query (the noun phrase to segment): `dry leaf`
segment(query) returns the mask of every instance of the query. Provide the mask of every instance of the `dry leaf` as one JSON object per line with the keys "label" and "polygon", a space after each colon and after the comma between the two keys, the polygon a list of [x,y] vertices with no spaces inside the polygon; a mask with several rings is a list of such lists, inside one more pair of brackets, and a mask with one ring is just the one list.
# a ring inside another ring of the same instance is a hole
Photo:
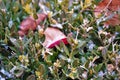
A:
{"label": "dry leaf", "polygon": [[[108,19],[104,24],[104,26],[106,26],[113,25],[111,26],[119,25],[120,23],[120,19],[119,15],[115,14],[114,14],[112,18]],[[110,16],[114,13],[109,12],[108,14],[107,12],[107,16]]]}
{"label": "dry leaf", "polygon": [[27,34],[29,30],[33,30],[34,31],[37,27],[38,24],[39,26],[40,22],[44,21],[47,16],[46,14],[42,13],[40,14],[36,14],[38,15],[38,19],[35,20],[32,16],[31,18],[31,16],[22,21],[20,25],[20,30],[18,32],[20,36],[23,36]]}
{"label": "dry leaf", "polygon": [[23,31],[28,31],[29,29],[34,30],[35,30],[37,25],[35,20],[31,18],[28,17],[27,19],[26,17],[25,21],[24,19],[20,25],[20,29]]}
{"label": "dry leaf", "polygon": [[47,17],[47,15],[43,13],[39,14],[37,14],[38,18],[39,19],[36,19],[37,24],[38,24],[39,26],[40,22],[44,21]]}
{"label": "dry leaf", "polygon": [[45,35],[45,41],[43,42],[43,46],[47,48],[51,48],[56,46],[54,45],[59,45],[62,40],[64,44],[68,44],[67,39],[67,38],[59,29],[55,28],[47,28],[44,33]]}
{"label": "dry leaf", "polygon": [[[104,13],[107,17],[113,14],[115,12],[113,11],[118,11],[120,8],[120,0],[103,0],[96,6],[95,11],[95,16],[97,17],[102,13]],[[106,19],[105,26],[106,26],[113,25],[111,26],[119,25],[120,24],[120,20],[118,15],[116,13],[114,16],[107,20]]]}
{"label": "dry leaf", "polygon": [[108,10],[107,9],[111,11],[118,11],[120,7],[120,0],[103,0],[96,6],[95,11],[100,12]]}
{"label": "dry leaf", "polygon": [[116,68],[112,65],[114,64],[107,64],[107,68],[108,72],[111,72]]}

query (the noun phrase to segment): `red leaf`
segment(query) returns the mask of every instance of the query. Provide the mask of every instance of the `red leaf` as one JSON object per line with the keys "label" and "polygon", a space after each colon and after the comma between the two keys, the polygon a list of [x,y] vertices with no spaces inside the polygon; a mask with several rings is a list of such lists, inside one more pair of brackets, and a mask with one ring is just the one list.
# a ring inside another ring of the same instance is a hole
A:
{"label": "red leaf", "polygon": [[41,24],[39,23],[43,21],[47,18],[47,15],[42,13],[37,15],[38,17],[37,21],[36,19],[37,24]]}
{"label": "red leaf", "polygon": [[26,34],[27,34],[26,31],[24,31],[20,30],[19,32],[18,30],[18,34],[22,37]]}
{"label": "red leaf", "polygon": [[95,11],[99,12],[104,11],[108,10],[107,9],[111,11],[118,11],[120,8],[120,0],[103,0],[96,6]]}
{"label": "red leaf", "polygon": [[31,18],[31,16],[22,21],[20,25],[20,30],[18,32],[19,35],[22,36],[26,35],[27,34],[29,30],[33,30],[34,31],[37,27],[38,24],[40,24],[40,22],[44,21],[47,16],[46,14],[42,13],[40,14],[36,14],[38,15],[38,19],[35,20],[32,16]]}
{"label": "red leaf", "polygon": [[[96,6],[95,11],[95,15],[96,17],[100,14],[103,13],[107,16],[111,16],[109,15],[113,14],[114,11],[118,11],[120,8],[120,0],[103,0]],[[105,25],[113,25],[111,26],[119,25],[120,24],[120,20],[118,15],[116,13],[114,16],[105,22]],[[112,11],[113,11],[113,12],[112,13]]]}
{"label": "red leaf", "polygon": [[31,29],[31,30],[35,30],[37,26],[36,21],[33,19],[29,17],[22,21],[21,25],[20,23],[20,30],[25,31],[27,31]]}
{"label": "red leaf", "polygon": [[[118,25],[120,24],[120,20],[119,15],[115,14],[114,15],[114,16],[106,21],[104,24],[107,26],[109,25],[113,26]],[[110,13],[110,12],[106,15],[109,16],[114,13]]]}
{"label": "red leaf", "polygon": [[45,41],[43,42],[43,46],[47,48],[52,48],[56,46],[54,45],[59,45],[62,40],[64,44],[68,44],[67,38],[59,29],[55,28],[47,28],[44,33],[45,35]]}

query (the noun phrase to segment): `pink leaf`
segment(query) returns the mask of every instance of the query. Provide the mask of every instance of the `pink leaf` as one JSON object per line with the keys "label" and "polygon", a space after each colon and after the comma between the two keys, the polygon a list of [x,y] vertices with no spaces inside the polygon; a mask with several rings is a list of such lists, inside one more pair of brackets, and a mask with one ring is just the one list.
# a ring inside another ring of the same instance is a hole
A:
{"label": "pink leaf", "polygon": [[44,33],[45,35],[45,41],[43,42],[43,46],[47,48],[51,48],[55,47],[55,46],[60,44],[61,40],[64,44],[68,44],[67,38],[59,29],[55,28],[50,28],[50,27],[46,29]]}
{"label": "pink leaf", "polygon": [[38,19],[35,20],[32,16],[31,18],[31,16],[26,18],[26,19],[21,22],[20,26],[20,30],[18,32],[19,35],[22,36],[26,35],[27,34],[29,30],[33,30],[33,31],[38,27],[36,26],[40,24],[40,22],[44,21],[47,16],[46,14],[42,13],[40,14],[36,14],[38,15]]}

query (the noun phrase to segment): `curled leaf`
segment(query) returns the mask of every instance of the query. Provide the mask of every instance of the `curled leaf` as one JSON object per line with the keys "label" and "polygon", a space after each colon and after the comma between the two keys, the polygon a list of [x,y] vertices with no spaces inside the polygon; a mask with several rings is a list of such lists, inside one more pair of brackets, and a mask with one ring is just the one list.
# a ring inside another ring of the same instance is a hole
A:
{"label": "curled leaf", "polygon": [[67,38],[59,29],[55,28],[47,28],[44,33],[45,35],[45,41],[43,42],[43,46],[49,48],[55,47],[55,46],[60,44],[60,43],[62,40],[64,44],[68,44]]}

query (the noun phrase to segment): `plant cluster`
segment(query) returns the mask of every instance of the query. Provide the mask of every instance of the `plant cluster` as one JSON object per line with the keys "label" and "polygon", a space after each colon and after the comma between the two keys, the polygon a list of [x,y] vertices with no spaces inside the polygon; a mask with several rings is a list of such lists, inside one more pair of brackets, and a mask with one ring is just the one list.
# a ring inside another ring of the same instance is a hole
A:
{"label": "plant cluster", "polygon": [[0,80],[119,80],[120,78],[120,17],[119,19],[120,13],[120,0],[0,0]]}

